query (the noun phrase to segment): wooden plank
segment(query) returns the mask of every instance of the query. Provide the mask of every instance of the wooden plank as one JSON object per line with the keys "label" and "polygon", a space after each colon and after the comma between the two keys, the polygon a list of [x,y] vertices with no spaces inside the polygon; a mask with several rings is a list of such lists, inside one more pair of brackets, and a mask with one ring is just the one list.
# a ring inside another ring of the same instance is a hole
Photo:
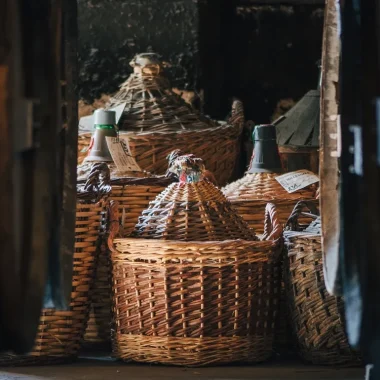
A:
{"label": "wooden plank", "polygon": [[324,6],[325,4],[325,0],[236,0],[236,5],[238,6],[251,5],[279,5],[277,6],[286,5],[317,5]]}
{"label": "wooden plank", "polygon": [[321,94],[320,127],[320,198],[322,227],[325,281],[328,291],[333,294],[338,294],[339,242],[340,219],[339,210],[338,187],[339,181],[338,170],[338,107],[336,90],[339,77],[339,71],[340,43],[338,33],[338,15],[335,0],[328,0],[326,4],[325,13],[325,20],[323,38],[322,61],[322,79]]}
{"label": "wooden plank", "polygon": [[77,17],[77,0],[67,0],[64,4],[63,27],[63,59],[62,63],[63,105],[64,113],[63,118],[62,141],[62,146],[64,149],[64,155],[63,160],[64,164],[63,203],[62,207],[60,255],[61,262],[62,284],[61,296],[66,300],[66,304],[69,302],[72,285],[72,267],[75,238],[76,208],[76,180],[77,174],[76,170],[77,158],[78,128],[78,103],[77,94],[75,90],[78,72],[77,63],[77,40],[78,36]]}

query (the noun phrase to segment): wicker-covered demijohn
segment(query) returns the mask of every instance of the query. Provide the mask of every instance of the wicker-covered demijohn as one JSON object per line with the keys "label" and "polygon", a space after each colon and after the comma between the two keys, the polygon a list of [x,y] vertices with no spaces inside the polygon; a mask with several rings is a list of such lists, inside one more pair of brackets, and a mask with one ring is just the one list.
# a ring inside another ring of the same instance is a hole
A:
{"label": "wicker-covered demijohn", "polygon": [[267,202],[273,202],[277,207],[277,211],[280,222],[284,224],[298,200],[314,199],[316,189],[312,186],[293,193],[288,193],[275,178],[284,170],[282,168],[276,140],[276,128],[272,125],[260,125],[255,127],[253,134],[253,140],[255,144],[251,160],[249,169],[244,177],[228,185],[222,189],[223,192],[246,222],[258,233],[262,232],[264,210]]}
{"label": "wicker-covered demijohn", "polygon": [[[242,131],[243,125],[240,118],[234,117],[236,112],[242,113],[242,106],[233,106],[231,123],[222,123],[216,122],[200,114],[188,104],[178,95],[173,92],[169,83],[163,72],[163,65],[154,54],[145,53],[136,56],[131,62],[134,71],[125,83],[123,83],[118,93],[111,97],[108,107],[116,107],[125,103],[125,109],[119,121],[120,136],[128,138],[130,148],[132,154],[141,168],[154,174],[164,174],[166,170],[166,157],[171,150],[177,148],[189,153],[193,153],[202,158],[207,166],[214,174],[218,182],[222,185],[226,184],[232,175],[239,150],[239,137]],[[79,156],[82,157],[87,154],[83,144],[86,135],[81,135]],[[87,135],[87,141],[90,142],[90,136]]]}
{"label": "wicker-covered demijohn", "polygon": [[[258,233],[263,232],[263,218],[265,207],[268,201],[275,204],[277,209],[278,217],[281,223],[285,224],[296,203],[300,200],[311,200],[315,199],[315,189],[313,186],[301,190],[294,193],[288,193],[279,183],[275,178],[280,174],[277,173],[247,173],[244,177],[226,186],[222,190],[225,195],[245,221]],[[319,203],[315,200],[315,204]]]}
{"label": "wicker-covered demijohn", "polygon": [[315,212],[313,205],[307,202],[299,202],[295,207],[289,218],[284,234],[285,238],[285,278],[287,293],[287,299],[293,330],[297,339],[300,356],[305,360],[314,364],[325,365],[359,365],[360,361],[358,354],[351,349],[346,336],[344,322],[344,304],[342,298],[329,295],[326,289],[324,281],[320,217],[315,216],[315,220],[304,230],[298,225],[298,218],[304,209]]}
{"label": "wicker-covered demijohn", "polygon": [[109,172],[107,166],[103,164],[95,164],[86,183],[77,187],[77,197],[75,239],[75,250],[73,256],[73,274],[71,299],[68,311],[60,311],[52,308],[42,310],[34,347],[29,355],[0,354],[0,365],[13,365],[11,366],[53,364],[65,362],[75,359],[81,346],[88,319],[90,304],[90,294],[94,276],[100,237],[103,232],[105,211],[107,206],[107,198],[111,189],[109,185]]}
{"label": "wicker-covered demijohn", "polygon": [[[134,238],[121,238],[113,239],[118,229],[118,216],[113,217],[109,242],[112,252],[113,280],[114,328],[113,343],[115,356],[124,360],[192,366],[241,361],[259,362],[269,358],[272,354],[273,335],[278,303],[280,279],[279,256],[282,228],[277,219],[275,207],[269,204],[266,211],[266,231],[265,240],[260,241],[255,234],[235,212],[221,192],[203,176],[202,163],[194,157],[180,156],[172,167],[181,171],[179,183],[173,183],[152,202],[147,210],[143,212],[134,232]],[[113,210],[118,210],[115,204]]]}

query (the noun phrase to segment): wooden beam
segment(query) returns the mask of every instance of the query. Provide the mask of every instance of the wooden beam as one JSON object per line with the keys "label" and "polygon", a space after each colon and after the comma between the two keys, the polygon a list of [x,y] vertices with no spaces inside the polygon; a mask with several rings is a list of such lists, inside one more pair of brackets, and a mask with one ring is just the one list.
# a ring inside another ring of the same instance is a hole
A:
{"label": "wooden beam", "polygon": [[320,197],[322,225],[325,281],[328,291],[333,294],[337,294],[337,284],[339,257],[339,232],[340,228],[339,217],[339,211],[338,188],[339,182],[338,153],[338,108],[337,91],[339,76],[339,54],[340,44],[338,30],[338,13],[335,0],[328,0],[326,4],[325,13],[322,54],[322,79],[321,94],[320,127],[320,176],[321,182]]}
{"label": "wooden beam", "polygon": [[259,5],[263,6],[268,5],[279,5],[277,6],[284,5],[317,5],[324,6],[325,4],[325,0],[237,0],[236,2],[236,6],[240,6]]}

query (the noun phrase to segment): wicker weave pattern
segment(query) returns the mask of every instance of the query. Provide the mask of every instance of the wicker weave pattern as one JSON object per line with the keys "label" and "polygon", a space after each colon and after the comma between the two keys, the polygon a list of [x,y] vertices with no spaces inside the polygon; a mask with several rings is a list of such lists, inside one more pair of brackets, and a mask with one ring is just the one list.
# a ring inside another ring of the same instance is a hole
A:
{"label": "wicker weave pattern", "polygon": [[162,186],[131,186],[125,185],[123,186],[112,186],[111,199],[117,201],[119,205],[119,213],[121,225],[123,229],[123,235],[129,235],[133,230],[143,210],[147,208],[152,200],[166,188]]}
{"label": "wicker weave pattern", "polygon": [[0,365],[25,365],[63,362],[71,360],[77,356],[86,327],[90,303],[90,291],[94,275],[97,246],[105,205],[104,201],[96,204],[77,204],[75,249],[73,267],[73,284],[69,311],[58,311],[54,309],[44,309],[41,316],[34,348],[28,356],[0,355]]}
{"label": "wicker weave pattern", "polygon": [[236,239],[255,240],[254,232],[248,228],[247,224],[234,211],[222,193],[210,182],[206,180],[196,183],[172,184],[152,201],[148,209],[144,210],[134,232],[134,236],[148,238],[175,240],[198,241]]}
{"label": "wicker weave pattern", "polygon": [[[202,158],[206,166],[215,176],[219,184],[224,185],[230,178],[234,168],[237,155],[239,151],[238,140],[242,130],[239,124],[236,125],[221,125],[211,129],[196,131],[190,131],[163,133],[144,133],[138,134],[124,133],[120,133],[121,136],[128,136],[131,152],[142,169],[155,174],[164,174],[167,169],[167,162],[166,157],[175,147],[186,153],[192,153]],[[88,152],[80,152],[78,147],[78,163],[82,163]],[[86,138],[87,144],[90,145],[91,134],[81,136],[81,145]]]}
{"label": "wicker weave pattern", "polygon": [[288,193],[278,182],[275,178],[279,175],[276,173],[255,173],[253,174],[246,174],[243,178],[228,185],[222,190],[230,201],[254,200],[275,201],[283,199],[284,200],[291,200],[296,201],[302,199],[315,198],[315,189],[311,187],[299,191],[294,193]]}
{"label": "wicker weave pattern", "polygon": [[[132,232],[142,211],[148,207],[150,201],[154,200],[156,196],[164,190],[166,186],[172,182],[172,179],[163,177],[144,177],[140,178],[124,177],[111,181],[112,188],[110,199],[118,202],[119,206],[119,220],[122,230],[122,236],[127,236]],[[92,305],[88,325],[84,339],[87,346],[92,349],[97,349],[104,350],[109,348],[111,339],[111,330],[112,312],[111,314],[112,294],[110,276],[110,261],[108,249],[103,243],[97,266],[96,275],[92,292]]]}
{"label": "wicker weave pattern", "polygon": [[115,107],[122,103],[127,102],[126,108],[122,116],[119,124],[120,130],[140,132],[148,131],[153,132],[171,132],[180,130],[199,129],[209,128],[214,126],[214,122],[207,118],[203,117],[198,113],[178,95],[173,92],[167,78],[161,74],[156,75],[151,73],[147,74],[141,71],[136,71],[122,85],[119,91],[110,100],[109,108]]}
{"label": "wicker weave pattern", "polygon": [[[255,242],[237,241],[188,243],[176,241],[164,241],[137,239],[117,239],[115,242],[117,251],[112,254],[115,317],[116,319],[115,352],[121,359],[188,365],[201,365],[237,361],[262,361],[271,356],[274,325],[278,301],[280,278],[277,243],[272,241]],[[149,337],[150,348],[145,351],[136,349],[144,346],[141,335]]]}
{"label": "wicker weave pattern", "polygon": [[[249,225],[253,229],[258,233],[262,233],[262,229],[264,218],[264,213],[267,202],[271,202],[276,205],[278,217],[281,223],[285,224],[295,205],[298,200],[307,199],[307,200],[315,198],[315,190],[312,186],[295,193],[289,193],[274,179],[279,174],[271,173],[256,173],[254,174],[247,174],[241,179],[224,187],[222,190],[225,195],[231,202],[237,211]],[[304,224],[311,220],[308,218],[301,218],[300,222]],[[317,199],[314,204],[318,204]]]}
{"label": "wicker weave pattern", "polygon": [[345,331],[343,318],[344,310],[344,304],[341,298],[329,295],[325,287],[324,281],[321,236],[308,232],[288,231],[284,233],[287,247],[287,259],[285,260],[288,303],[293,327],[297,337],[301,356],[306,360],[315,364],[332,365],[356,365],[360,363],[358,357],[349,346]]}
{"label": "wicker weave pattern", "polygon": [[[126,361],[134,361],[152,363],[158,363],[174,365],[185,365],[189,367],[204,365],[231,363],[238,361],[249,362],[260,362],[271,356],[271,350],[267,348],[272,346],[272,337],[267,335],[245,337],[241,336],[227,337],[207,337],[195,338],[173,337],[146,336],[140,335],[118,334],[116,338],[116,343],[114,349],[116,356],[121,358]],[[180,355],[177,354],[180,349]]]}
{"label": "wicker weave pattern", "polygon": [[91,295],[91,307],[86,331],[84,337],[84,344],[90,348],[97,348],[101,350],[109,348],[111,338],[112,304],[112,300],[110,264],[109,252],[105,242],[102,242],[99,256],[96,267],[96,273]]}
{"label": "wicker weave pattern", "polygon": [[[138,55],[131,63],[135,71],[121,87],[119,92],[111,98],[108,107],[114,107],[126,102],[125,108],[119,123],[119,128],[128,139],[132,154],[142,169],[155,174],[164,174],[167,168],[166,156],[176,147],[186,153],[192,153],[203,159],[206,166],[215,176],[218,183],[224,185],[231,177],[239,151],[239,145],[238,140],[243,128],[243,108],[240,101],[235,101],[232,110],[231,124],[221,124],[201,115],[188,104],[178,95],[171,90],[170,85],[162,72],[162,65],[156,58],[154,64],[145,59],[141,60],[142,55]],[[82,141],[86,138],[83,134],[78,150],[83,150]],[[79,154],[78,161],[82,163],[84,152]],[[137,64],[137,61],[141,61],[141,65]]]}

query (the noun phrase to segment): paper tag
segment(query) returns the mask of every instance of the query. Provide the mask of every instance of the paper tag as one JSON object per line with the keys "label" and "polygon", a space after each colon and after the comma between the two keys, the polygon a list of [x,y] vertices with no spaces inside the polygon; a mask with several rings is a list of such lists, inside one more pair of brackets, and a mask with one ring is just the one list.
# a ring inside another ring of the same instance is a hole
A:
{"label": "paper tag", "polygon": [[302,189],[310,185],[319,181],[319,177],[311,171],[305,170],[299,170],[295,171],[281,175],[275,178],[280,184],[288,193],[292,193]]}
{"label": "paper tag", "polygon": [[121,137],[117,138],[113,137],[106,137],[107,144],[111,155],[113,160],[119,171],[142,171],[134,158],[131,154],[129,146],[128,139]]}

